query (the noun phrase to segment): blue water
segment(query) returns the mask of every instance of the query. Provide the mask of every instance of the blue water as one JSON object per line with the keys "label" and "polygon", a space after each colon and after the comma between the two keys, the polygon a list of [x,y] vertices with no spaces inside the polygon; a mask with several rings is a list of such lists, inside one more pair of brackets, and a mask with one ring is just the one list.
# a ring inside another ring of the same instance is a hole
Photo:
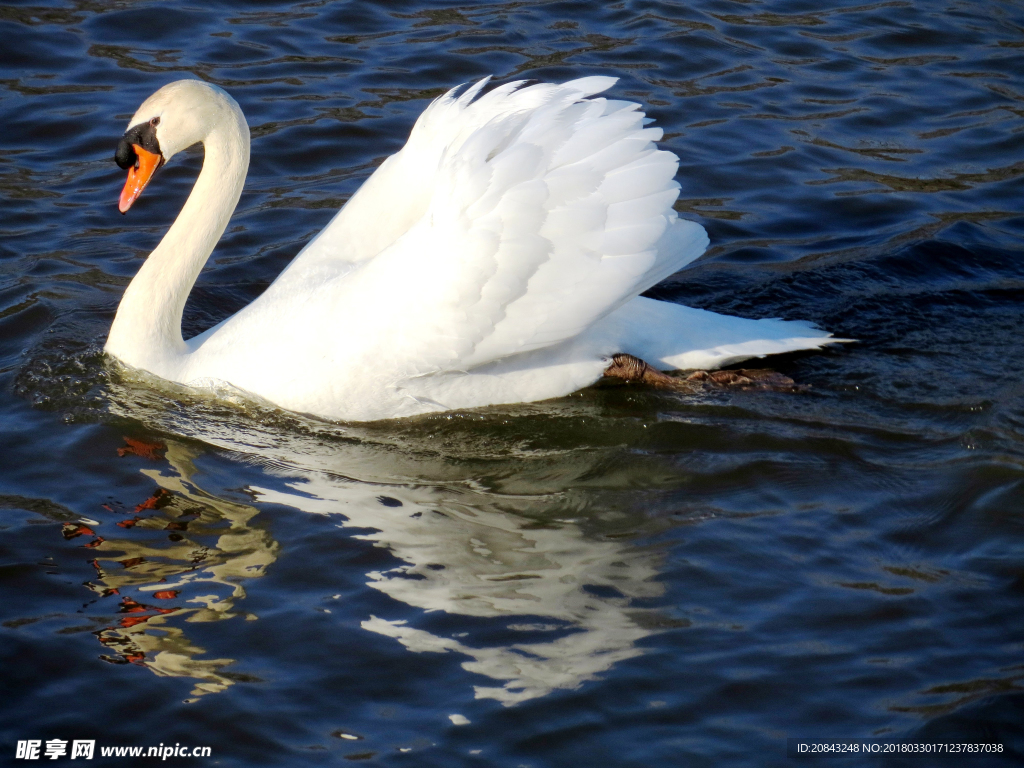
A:
{"label": "blue water", "polygon": [[[217,2],[199,5],[123,1],[0,6],[0,756],[13,764],[17,740],[92,739],[100,746],[209,745],[213,757],[169,763],[205,765],[583,766],[787,766],[786,738],[1000,742],[1001,756],[949,759],[950,766],[1024,764],[1024,158],[1024,10],[1015,2],[732,2],[507,3]],[[689,395],[606,385],[555,401],[364,425],[336,425],[124,380],[100,351],[122,291],[179,211],[203,160],[196,150],[175,157],[125,218],[115,211],[124,176],[111,159],[127,121],[145,97],[170,80],[196,75],[229,90],[251,124],[253,164],[237,212],[186,307],[186,336],[202,330],[255,298],[384,157],[400,148],[417,114],[446,88],[485,75],[557,81],[594,73],[619,76],[612,96],[640,101],[667,132],[663,145],[680,155],[681,214],[706,226],[713,245],[701,260],[648,295],[741,316],[807,319],[859,343],[770,361],[807,388],[797,393],[731,391]],[[883,759],[803,762],[882,765]]]}

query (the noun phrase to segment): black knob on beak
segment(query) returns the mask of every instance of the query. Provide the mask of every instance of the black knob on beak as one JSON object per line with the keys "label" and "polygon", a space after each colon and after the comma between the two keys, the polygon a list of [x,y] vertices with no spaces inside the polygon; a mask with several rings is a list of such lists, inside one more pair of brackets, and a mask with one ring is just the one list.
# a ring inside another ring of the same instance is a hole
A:
{"label": "black knob on beak", "polygon": [[115,161],[120,168],[126,170],[134,166],[137,160],[137,156],[131,141],[126,136],[119,141],[114,157]]}

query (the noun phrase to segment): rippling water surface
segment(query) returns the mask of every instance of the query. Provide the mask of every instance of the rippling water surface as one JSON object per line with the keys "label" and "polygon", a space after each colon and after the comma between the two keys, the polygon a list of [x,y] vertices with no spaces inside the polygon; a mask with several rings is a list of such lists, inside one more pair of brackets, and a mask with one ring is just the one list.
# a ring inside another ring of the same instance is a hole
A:
{"label": "rippling water surface", "polygon": [[[1024,215],[1024,13],[1019,3],[942,0],[817,3],[775,0],[587,3],[267,2],[80,2],[0,5],[0,621],[0,751],[11,759],[17,739],[95,739],[101,745],[211,745],[213,765],[608,766],[785,765],[785,737],[1002,740],[1004,757],[955,764],[1014,764],[1024,760]],[[744,316],[809,319],[859,344],[773,361],[810,390],[798,394],[735,392],[697,396],[600,387],[557,401],[358,426],[332,425],[125,380],[99,352],[123,289],[176,215],[202,162],[197,150],[176,157],[124,219],[115,210],[123,177],[110,158],[128,119],[146,96],[169,80],[195,75],[230,90],[252,125],[253,161],[240,206],[186,308],[186,334],[200,331],[255,298],[376,166],[400,147],[417,114],[446,88],[490,73],[500,80],[616,74],[613,96],[643,101],[681,159],[679,211],[707,227],[713,246],[702,260],[653,289],[651,296]]]}

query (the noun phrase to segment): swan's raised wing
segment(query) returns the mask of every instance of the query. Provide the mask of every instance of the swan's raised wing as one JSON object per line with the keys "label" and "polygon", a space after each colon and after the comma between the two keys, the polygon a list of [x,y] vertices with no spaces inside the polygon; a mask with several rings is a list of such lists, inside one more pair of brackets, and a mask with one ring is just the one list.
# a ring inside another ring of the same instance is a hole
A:
{"label": "swan's raised wing", "polygon": [[324,228],[300,252],[281,276],[290,281],[347,272],[355,265],[372,259],[397,240],[422,218],[433,198],[444,159],[476,131],[497,117],[536,108],[542,105],[556,86],[548,85],[520,88],[524,81],[509,83],[474,101],[490,78],[484,78],[456,98],[458,87],[431,103],[418,119],[405,146],[382,163]]}
{"label": "swan's raised wing", "polygon": [[[441,149],[425,153],[436,157],[436,167],[422,170],[433,183],[424,193],[410,177],[415,196],[426,196],[422,215],[400,237],[345,279],[351,296],[375,317],[371,332],[383,355],[408,363],[409,375],[471,367],[566,340],[702,253],[708,240],[701,226],[678,219],[672,207],[678,193],[676,156],[653,146],[663,132],[649,127],[637,104],[587,97],[613,85],[613,78],[589,77],[560,85],[504,86],[470,102],[478,87],[458,100],[450,94],[436,101],[419,120],[404,154],[421,142]],[[374,228],[377,222],[367,219],[362,227]]]}

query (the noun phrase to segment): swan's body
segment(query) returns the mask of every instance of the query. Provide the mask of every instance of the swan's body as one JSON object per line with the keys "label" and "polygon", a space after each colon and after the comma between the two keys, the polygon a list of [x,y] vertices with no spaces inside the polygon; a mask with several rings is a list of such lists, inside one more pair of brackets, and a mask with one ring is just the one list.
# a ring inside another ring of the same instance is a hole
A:
{"label": "swan's body", "polygon": [[[104,349],[125,364],[189,386],[230,385],[288,409],[337,420],[369,420],[501,403],[539,400],[565,395],[598,381],[612,354],[630,353],[666,370],[713,367],[772,353],[819,347],[834,340],[808,323],[735,318],[638,297],[639,293],[698,257],[709,242],[702,226],[676,217],[676,155],[654,148],[661,129],[646,128],[637,104],[588,97],[613,85],[613,78],[591,77],[559,85],[503,86],[477,98],[483,81],[458,98],[449,93],[426,108],[402,151],[386,160],[335,217],[258,299],[215,327],[185,342],[180,331],[186,298],[238,202],[249,162],[249,131],[239,106],[221,89],[196,81],[173,82],[150,97],[135,114],[126,137],[148,134],[162,160],[200,140],[205,146],[204,167],[182,212],[126,290]],[[142,180],[121,210],[126,210],[149,178]]]}

